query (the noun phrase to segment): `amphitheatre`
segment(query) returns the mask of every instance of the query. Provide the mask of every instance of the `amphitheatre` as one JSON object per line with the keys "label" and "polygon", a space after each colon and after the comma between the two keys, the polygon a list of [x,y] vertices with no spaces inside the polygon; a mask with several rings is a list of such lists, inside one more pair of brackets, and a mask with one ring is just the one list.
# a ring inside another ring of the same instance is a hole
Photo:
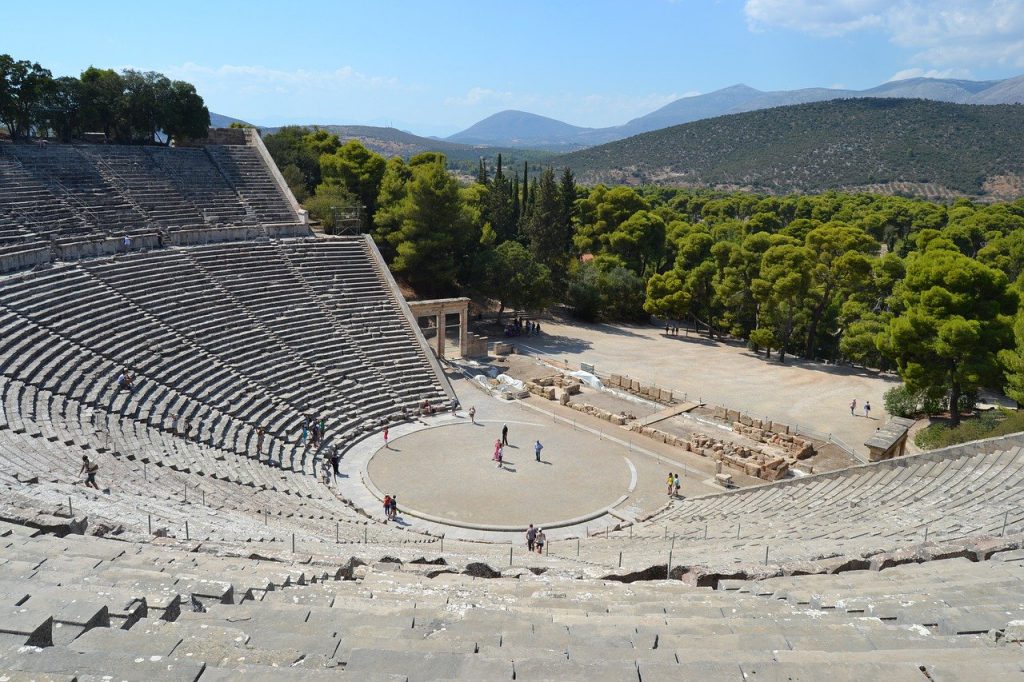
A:
{"label": "amphitheatre", "polygon": [[[0,596],[0,680],[834,680],[992,680],[1024,677],[1024,433],[930,452],[898,451],[905,428],[879,449],[865,446],[891,433],[881,398],[892,379],[855,368],[806,363],[768,364],[739,347],[652,325],[586,325],[544,316],[540,336],[493,340],[487,357],[437,356],[432,347],[448,331],[426,325],[403,297],[372,239],[362,234],[327,236],[314,230],[253,129],[212,130],[207,144],[172,148],[0,143]],[[544,553],[527,552],[523,533],[530,523],[545,528]],[[324,437],[315,445],[302,432],[305,414],[325,420]],[[98,463],[98,491],[81,484],[82,456]],[[385,523],[382,496],[398,495],[398,518]],[[510,438],[499,467],[491,456],[504,424]],[[330,453],[340,453],[339,476],[320,477]],[[870,416],[848,414],[851,399],[876,405]],[[679,495],[668,495],[668,473],[680,474]]]}

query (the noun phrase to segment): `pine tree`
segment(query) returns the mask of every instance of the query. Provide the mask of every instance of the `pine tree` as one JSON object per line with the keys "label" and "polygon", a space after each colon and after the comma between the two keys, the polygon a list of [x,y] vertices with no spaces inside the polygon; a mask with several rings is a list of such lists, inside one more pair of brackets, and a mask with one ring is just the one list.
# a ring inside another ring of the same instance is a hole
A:
{"label": "pine tree", "polygon": [[512,198],[513,196],[513,218],[514,224],[518,224],[521,216],[520,191],[520,184],[518,171],[516,171],[514,177]]}
{"label": "pine tree", "polygon": [[484,157],[480,157],[477,180],[478,183],[482,185],[487,185],[488,181],[488,177]]}

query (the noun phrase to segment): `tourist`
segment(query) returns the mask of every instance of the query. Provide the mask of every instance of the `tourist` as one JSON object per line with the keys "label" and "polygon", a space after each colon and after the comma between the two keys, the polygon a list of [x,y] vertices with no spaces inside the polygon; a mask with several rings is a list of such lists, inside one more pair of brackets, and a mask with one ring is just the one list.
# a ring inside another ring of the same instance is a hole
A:
{"label": "tourist", "polygon": [[468,412],[469,415],[471,419],[471,423],[476,424],[475,420],[475,416],[476,412],[475,406],[471,406],[471,407]]}
{"label": "tourist", "polygon": [[326,485],[330,485],[332,480],[332,475],[330,463],[327,459],[321,460],[321,472],[322,482]]}
{"label": "tourist", "polygon": [[502,445],[509,445],[507,436],[508,434],[508,429],[507,424],[503,424],[501,435],[501,439]]}
{"label": "tourist", "polygon": [[674,474],[670,472],[667,479],[667,495],[671,497],[673,493],[674,487],[674,478],[675,480]]}
{"label": "tourist", "polygon": [[678,497],[680,496],[680,492],[681,484],[680,478],[678,474],[674,474],[674,488],[675,496]]}
{"label": "tourist", "polygon": [[538,528],[535,538],[535,544],[536,550],[538,554],[543,554],[543,550],[546,540],[546,536],[542,528]]}
{"label": "tourist", "polygon": [[497,451],[497,468],[503,468],[503,446],[499,444]]}
{"label": "tourist", "polygon": [[856,398],[855,400],[854,398],[851,402],[849,407],[851,416],[855,416],[855,412],[857,404]]}
{"label": "tourist", "polygon": [[258,460],[261,454],[264,442],[265,429],[260,425],[257,429],[257,439],[256,450],[257,458]]}
{"label": "tourist", "polygon": [[341,457],[339,452],[337,446],[335,446],[332,451],[330,457],[330,461],[333,471],[334,478],[336,481],[340,474],[339,468]]}
{"label": "tourist", "polygon": [[322,443],[326,435],[326,422],[325,418],[321,417],[318,424],[319,439]]}
{"label": "tourist", "polygon": [[865,401],[864,408],[864,416],[869,418],[871,409],[869,401]]}
{"label": "tourist", "polygon": [[535,457],[537,462],[541,462],[541,453],[543,446],[538,438],[535,443]]}
{"label": "tourist", "polygon": [[390,502],[389,513],[391,520],[395,520],[397,516],[398,511],[397,506],[397,495],[392,495]]}
{"label": "tourist", "polygon": [[670,328],[669,324],[666,323],[665,328],[665,334],[668,335],[670,334]]}
{"label": "tourist", "polygon": [[309,435],[309,430],[308,423],[304,419],[302,426],[300,442],[301,445],[305,446]]}
{"label": "tourist", "polygon": [[495,441],[494,447],[494,451],[492,457],[492,461],[500,461],[502,445],[500,439]]}
{"label": "tourist", "polygon": [[82,459],[83,463],[79,473],[80,476],[84,474],[86,478],[85,483],[86,486],[98,490],[99,488],[95,478],[99,468],[98,463],[91,461],[87,455],[83,455]]}
{"label": "tourist", "polygon": [[123,238],[123,245],[126,251],[130,251],[132,247],[132,237],[126,234]]}
{"label": "tourist", "polygon": [[531,522],[526,533],[527,547],[529,552],[533,552],[535,547],[535,543],[537,531]]}
{"label": "tourist", "polygon": [[385,516],[385,524],[390,517],[391,497],[389,494],[386,494],[383,501],[383,508]]}
{"label": "tourist", "polygon": [[383,431],[383,436],[384,444],[386,449],[390,449],[388,439],[389,441],[389,430],[386,425]]}

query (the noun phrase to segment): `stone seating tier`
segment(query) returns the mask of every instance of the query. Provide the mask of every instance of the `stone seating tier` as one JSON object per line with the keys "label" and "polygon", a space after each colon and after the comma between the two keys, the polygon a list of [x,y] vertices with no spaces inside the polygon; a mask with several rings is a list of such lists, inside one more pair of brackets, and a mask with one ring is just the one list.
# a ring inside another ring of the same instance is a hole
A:
{"label": "stone seating tier", "polygon": [[[1017,561],[943,561],[866,575],[804,576],[716,591],[672,581],[621,583],[576,578],[549,570],[541,576],[517,566],[496,579],[475,578],[444,565],[417,564],[395,557],[368,566],[349,559],[286,561],[214,555],[168,544],[151,545],[92,538],[46,536],[21,526],[2,524],[0,571],[0,671],[12,679],[29,679],[41,673],[57,677],[182,680],[299,679],[420,680],[480,679],[551,680],[710,680],[791,679],[852,681],[866,679],[920,680],[1015,679],[1024,674],[1018,614],[1024,567]],[[801,581],[822,594],[804,598]]]}
{"label": "stone seating tier", "polygon": [[248,145],[226,147],[176,148],[106,145],[32,145],[0,144],[0,249],[26,245],[41,239],[89,239],[162,230],[248,226],[301,222],[256,149]]}

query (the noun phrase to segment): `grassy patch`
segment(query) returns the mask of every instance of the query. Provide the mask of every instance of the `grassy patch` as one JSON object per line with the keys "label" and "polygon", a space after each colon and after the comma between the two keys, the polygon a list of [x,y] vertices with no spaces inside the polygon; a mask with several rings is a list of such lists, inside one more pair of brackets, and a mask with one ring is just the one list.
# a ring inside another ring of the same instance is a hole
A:
{"label": "grassy patch", "polygon": [[978,416],[963,420],[960,425],[954,428],[945,423],[934,423],[919,432],[914,439],[916,445],[925,450],[937,449],[970,441],[1001,436],[1017,432],[1024,431],[1024,411],[1016,411],[997,409],[982,413]]}

